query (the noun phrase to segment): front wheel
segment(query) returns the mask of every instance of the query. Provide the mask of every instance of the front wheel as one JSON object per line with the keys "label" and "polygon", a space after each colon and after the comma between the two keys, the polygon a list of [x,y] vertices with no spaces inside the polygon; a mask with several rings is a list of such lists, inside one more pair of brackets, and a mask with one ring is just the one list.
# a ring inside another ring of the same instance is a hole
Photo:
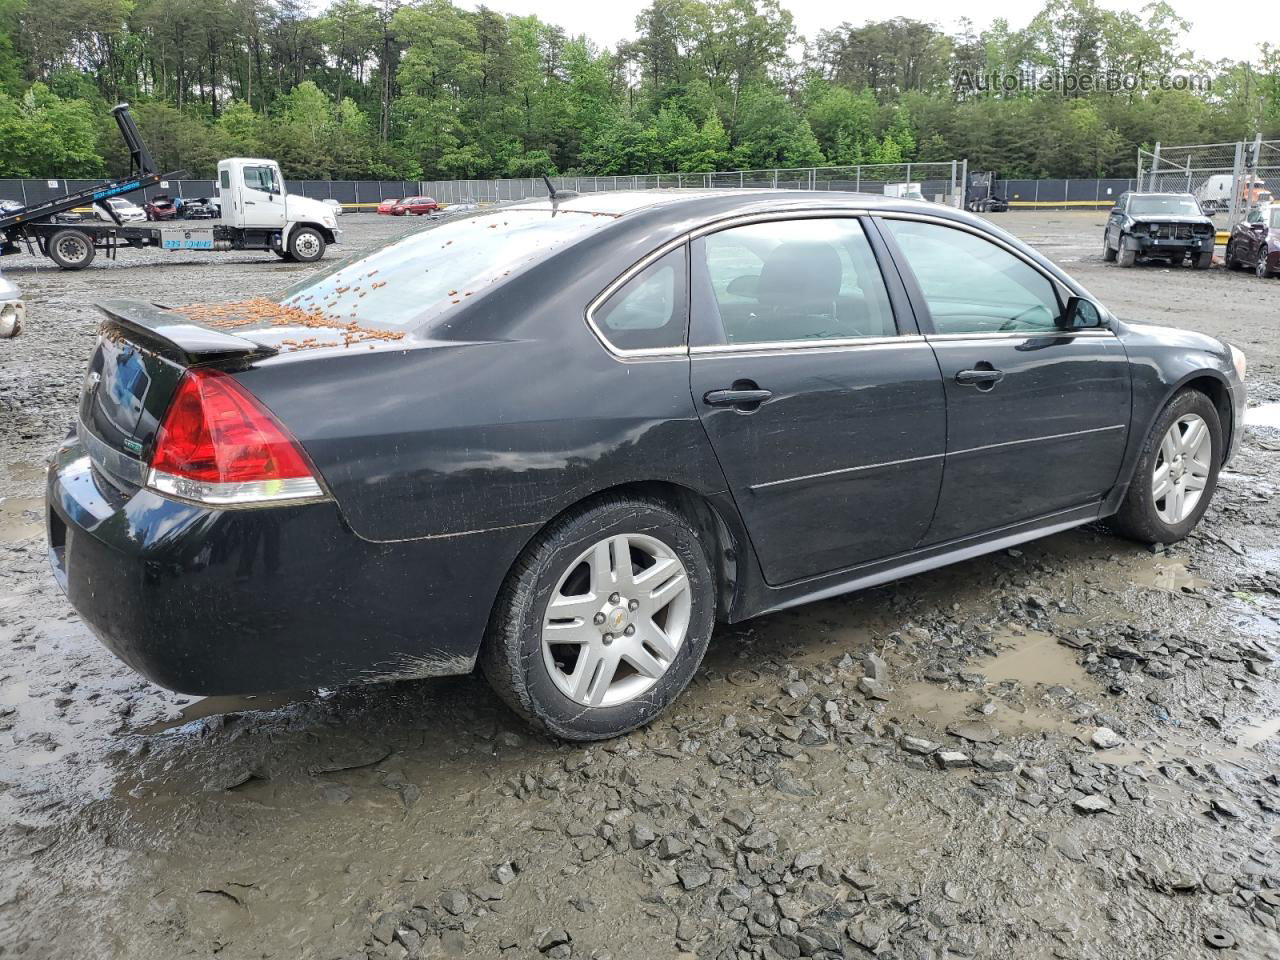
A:
{"label": "front wheel", "polygon": [[1212,265],[1213,255],[1212,251],[1199,253],[1193,264],[1196,269],[1208,269]]}
{"label": "front wheel", "polygon": [[1255,268],[1256,275],[1261,279],[1268,279],[1277,276],[1276,272],[1270,269],[1268,265],[1268,251],[1262,248],[1258,253]]}
{"label": "front wheel", "polygon": [[1185,538],[1204,514],[1214,493],[1223,454],[1222,427],[1216,408],[1206,394],[1193,390],[1185,390],[1174,397],[1157,419],[1140,456],[1125,499],[1112,521],[1113,527],[1123,535],[1144,542],[1169,544]]}
{"label": "front wheel", "polygon": [[310,227],[299,227],[292,232],[289,239],[287,249],[292,258],[299,262],[308,263],[318,261],[324,254],[326,247],[326,241],[319,231]]}
{"label": "front wheel", "polygon": [[1136,261],[1136,250],[1124,247],[1124,238],[1122,235],[1117,257],[1118,266],[1127,268],[1133,267]]}
{"label": "front wheel", "polygon": [[1104,245],[1103,258],[1105,262],[1114,262],[1117,257],[1117,252],[1110,244],[1107,236],[1104,232]]}
{"label": "front wheel", "polygon": [[554,735],[575,741],[615,737],[652,721],[684,690],[703,658],[714,625],[716,591],[706,549],[693,525],[667,504],[651,498],[608,497],[554,522],[523,551],[499,594],[481,653],[482,670],[498,695],[520,715]]}

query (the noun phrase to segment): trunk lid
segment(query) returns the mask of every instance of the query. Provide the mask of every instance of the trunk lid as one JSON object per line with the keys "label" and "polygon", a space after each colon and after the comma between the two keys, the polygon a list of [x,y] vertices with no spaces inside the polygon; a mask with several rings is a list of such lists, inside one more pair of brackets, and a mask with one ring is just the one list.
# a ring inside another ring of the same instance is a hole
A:
{"label": "trunk lid", "polygon": [[240,363],[272,355],[276,349],[252,340],[193,322],[180,315],[141,301],[111,300],[97,304],[106,317],[82,387],[78,408],[77,433],[94,463],[110,477],[138,487],[145,483],[147,464],[155,434],[182,375],[189,366]]}

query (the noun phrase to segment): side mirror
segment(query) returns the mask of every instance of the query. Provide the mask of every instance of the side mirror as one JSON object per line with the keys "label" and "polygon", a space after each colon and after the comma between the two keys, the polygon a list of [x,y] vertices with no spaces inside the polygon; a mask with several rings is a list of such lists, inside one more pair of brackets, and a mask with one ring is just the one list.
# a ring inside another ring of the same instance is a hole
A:
{"label": "side mirror", "polygon": [[1090,301],[1073,295],[1068,301],[1064,312],[1058,321],[1057,326],[1062,329],[1069,330],[1099,328],[1104,326],[1102,311],[1097,305]]}

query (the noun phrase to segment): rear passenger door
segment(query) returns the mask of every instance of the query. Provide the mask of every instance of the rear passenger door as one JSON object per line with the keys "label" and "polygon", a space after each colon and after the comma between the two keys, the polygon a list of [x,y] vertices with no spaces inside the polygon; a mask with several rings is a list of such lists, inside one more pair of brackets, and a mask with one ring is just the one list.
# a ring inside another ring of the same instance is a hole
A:
{"label": "rear passenger door", "polygon": [[770,585],[783,584],[909,551],[922,539],[930,523],[939,491],[945,439],[944,397],[936,360],[913,323],[898,276],[881,272],[888,253],[856,217],[823,216],[799,219],[793,215],[725,227],[694,239],[691,251],[690,369],[693,398]]}
{"label": "rear passenger door", "polygon": [[1056,279],[1008,246],[960,224],[886,214],[875,220],[895,251],[924,332],[939,362],[947,399],[946,465],[937,512],[926,541],[931,544],[965,538],[1099,501],[1115,483],[1126,444],[1131,404],[1130,370],[1125,350],[1112,331],[1101,327],[1060,328],[1066,297]]}

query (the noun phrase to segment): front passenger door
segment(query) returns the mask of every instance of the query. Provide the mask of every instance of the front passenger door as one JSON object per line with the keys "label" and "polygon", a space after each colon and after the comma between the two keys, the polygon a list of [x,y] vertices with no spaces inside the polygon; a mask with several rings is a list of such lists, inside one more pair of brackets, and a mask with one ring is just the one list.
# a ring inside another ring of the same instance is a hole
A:
{"label": "front passenger door", "polygon": [[1131,404],[1129,363],[1123,345],[1109,330],[1100,328],[1062,329],[1057,323],[1066,306],[1056,281],[1013,249],[959,225],[886,216],[877,221],[894,247],[927,338],[937,357],[947,397],[946,465],[938,509],[926,541],[931,544],[970,537],[1099,501],[1114,486],[1126,445]]}

